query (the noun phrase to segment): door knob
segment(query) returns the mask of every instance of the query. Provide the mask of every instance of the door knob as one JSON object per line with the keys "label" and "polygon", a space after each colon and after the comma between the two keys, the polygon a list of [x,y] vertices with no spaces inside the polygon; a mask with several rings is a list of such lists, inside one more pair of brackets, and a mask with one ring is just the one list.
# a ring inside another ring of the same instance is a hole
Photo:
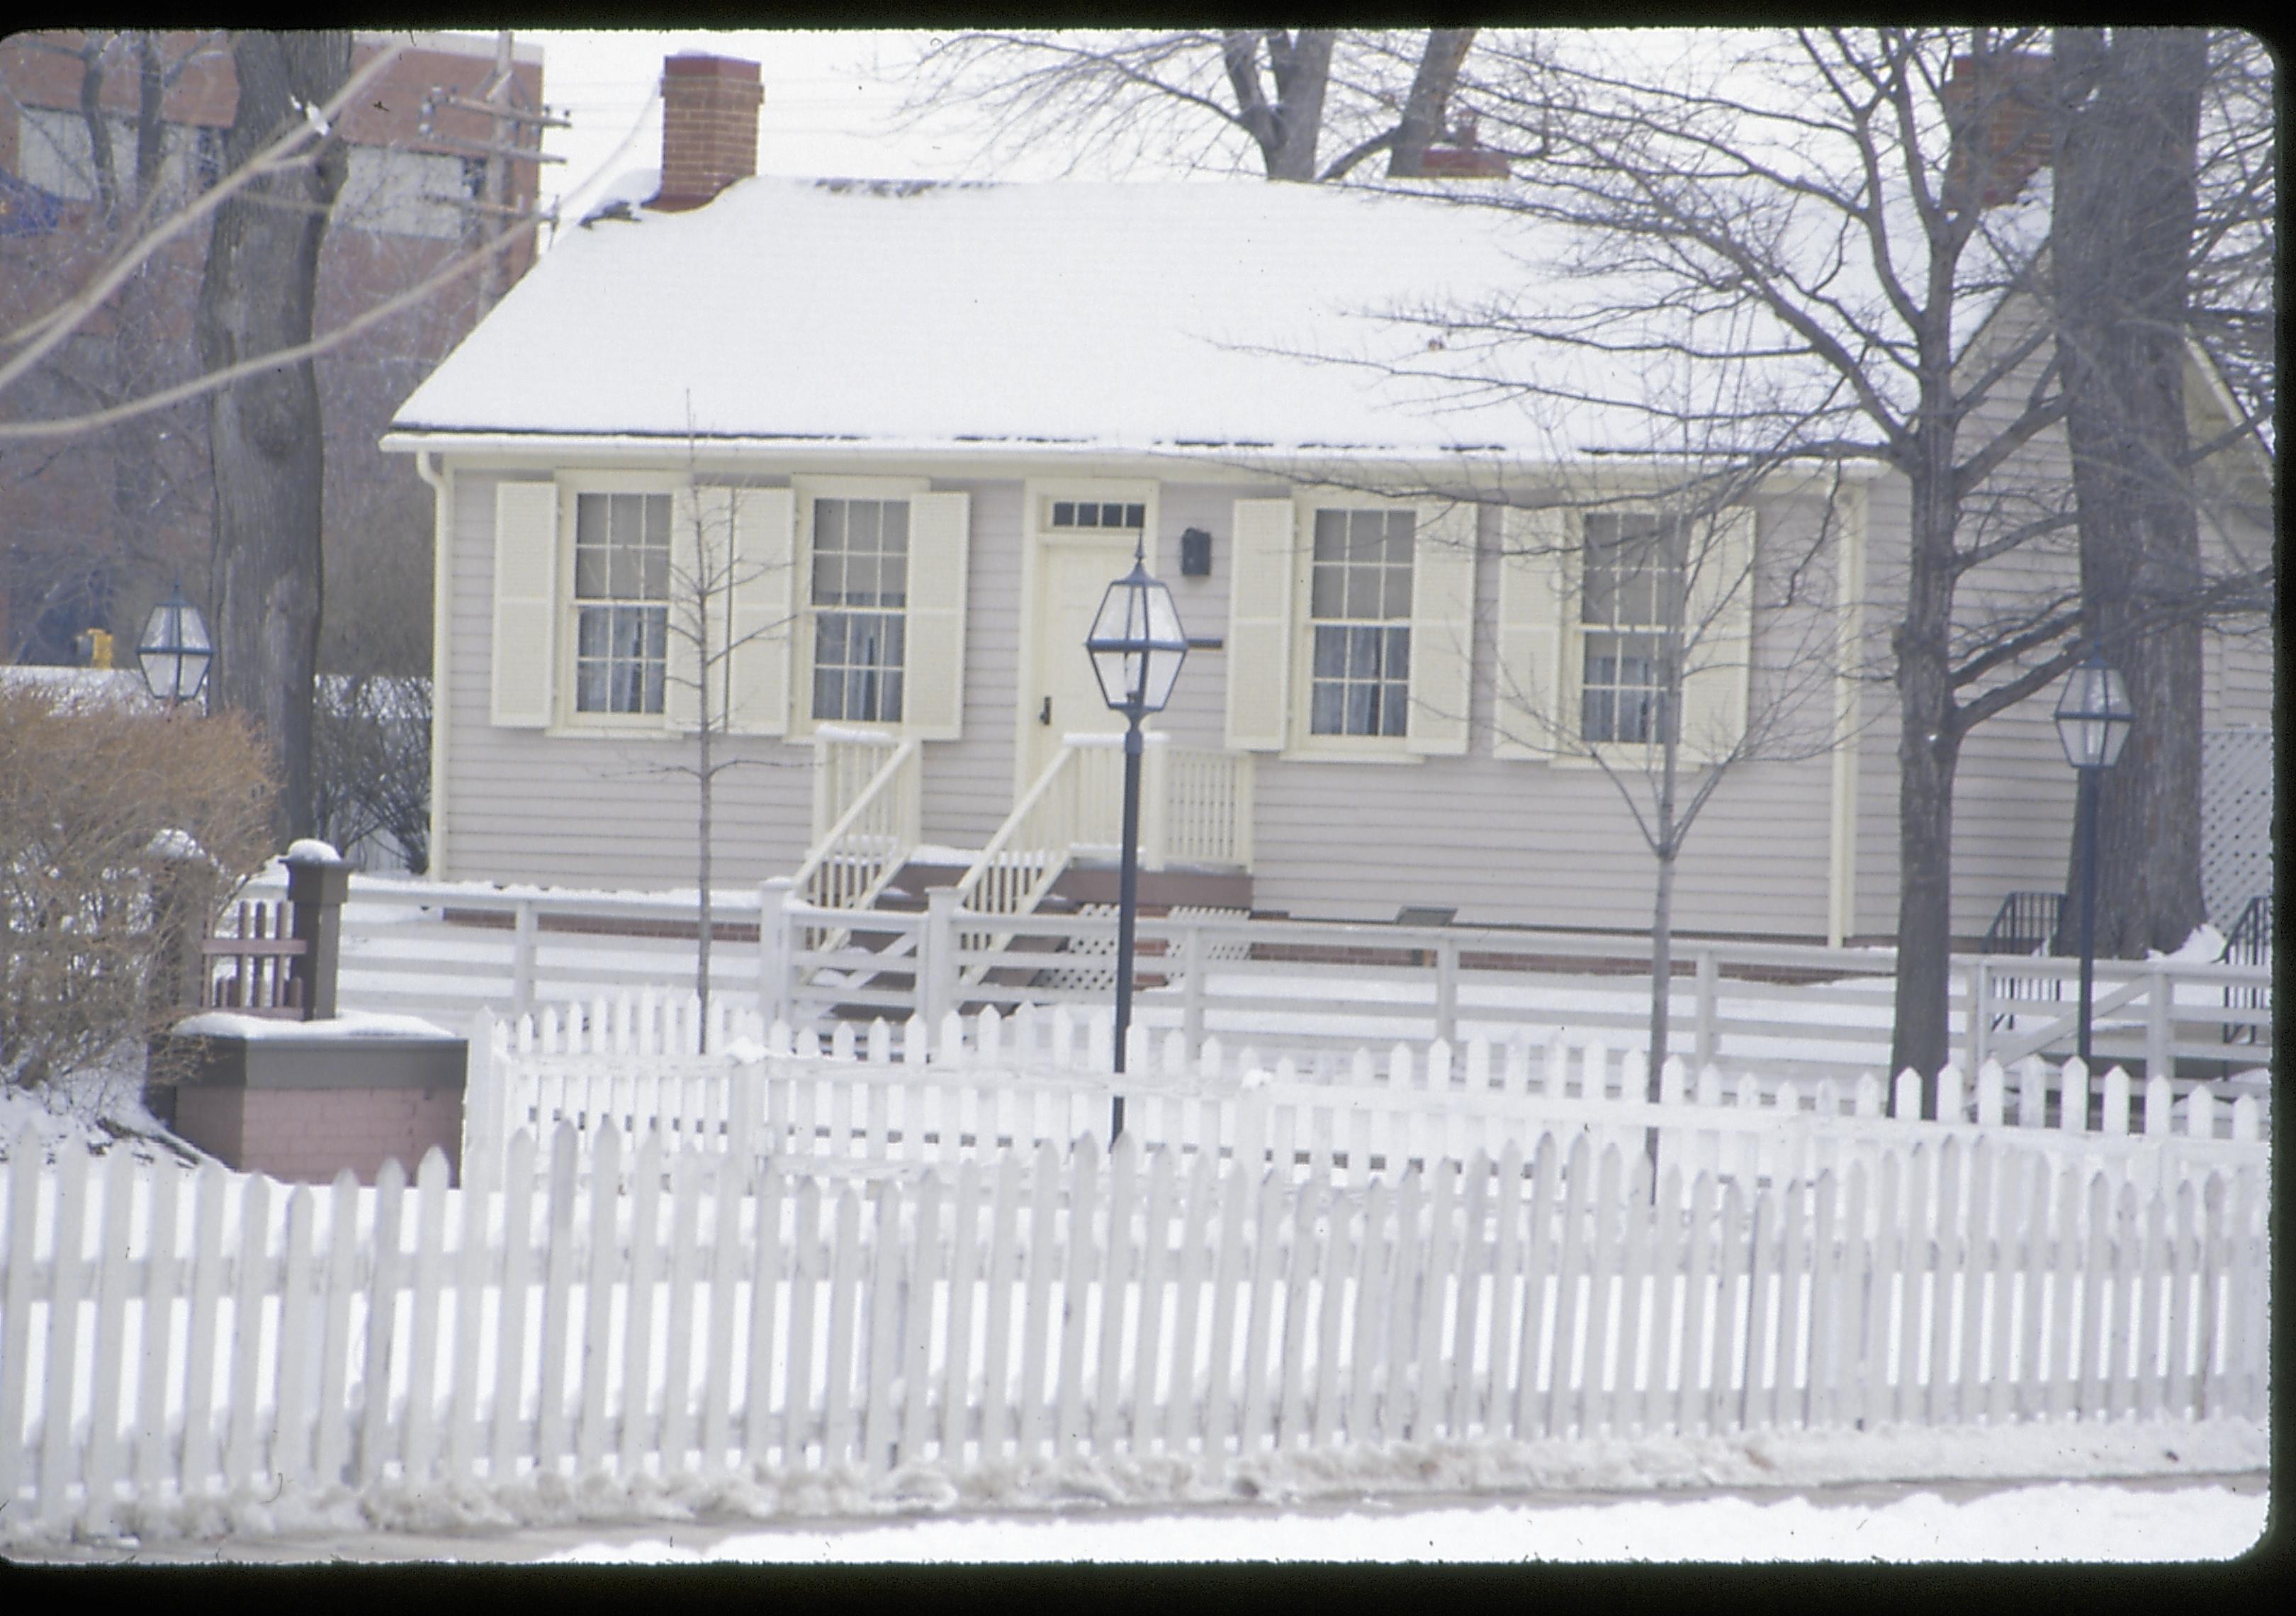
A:
{"label": "door knob", "polygon": [[1039,725],[1049,726],[1052,721],[1052,700],[1048,693],[1044,698],[1039,715]]}

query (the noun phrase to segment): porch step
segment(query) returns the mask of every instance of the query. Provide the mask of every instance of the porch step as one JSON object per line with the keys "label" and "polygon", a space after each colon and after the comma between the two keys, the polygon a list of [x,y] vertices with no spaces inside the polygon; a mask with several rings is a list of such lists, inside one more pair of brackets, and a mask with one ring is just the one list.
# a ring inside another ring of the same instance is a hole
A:
{"label": "porch step", "polygon": [[[1137,900],[1144,914],[1155,917],[1178,908],[1250,911],[1251,881],[1248,873],[1228,869],[1168,866],[1162,870],[1138,872]],[[926,908],[925,893],[933,889],[955,885],[969,867],[973,856],[960,849],[935,849],[932,856],[911,858],[878,897],[873,907],[889,913],[914,914]],[[1066,868],[1037,906],[1038,915],[1069,916],[1086,906],[1114,906],[1119,899],[1120,867],[1114,858],[1079,858]],[[1050,964],[1016,959],[1014,964],[992,967],[988,980],[999,986],[1026,985],[1037,980]],[[1007,949],[1013,956],[1062,956],[1069,952],[1056,939],[1015,938]],[[914,983],[914,958],[889,959],[874,978],[883,986],[900,989]],[[900,935],[890,931],[873,931],[864,923],[851,932],[854,944],[881,953],[893,946]],[[825,1008],[831,1017],[865,1019],[882,1013],[857,1005],[833,1003]],[[1086,953],[1077,964],[1079,970],[1106,973],[1112,966]]]}
{"label": "porch step", "polygon": [[[1138,872],[1137,898],[1143,907],[1162,910],[1176,906],[1250,909],[1252,881],[1248,872],[1177,865]],[[1039,912],[1050,915],[1072,914],[1078,905],[1118,902],[1121,873],[1116,859],[1078,858],[1064,870],[1039,906]],[[912,857],[877,899],[876,907],[896,912],[916,912],[925,907],[923,894],[931,888],[955,885],[971,865],[969,857],[963,863]]]}

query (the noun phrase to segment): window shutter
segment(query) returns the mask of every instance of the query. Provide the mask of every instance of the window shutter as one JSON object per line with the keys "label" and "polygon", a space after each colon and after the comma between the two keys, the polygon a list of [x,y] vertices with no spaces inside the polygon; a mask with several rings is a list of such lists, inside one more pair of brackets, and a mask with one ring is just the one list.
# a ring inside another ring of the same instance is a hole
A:
{"label": "window shutter", "polygon": [[1226,745],[1233,751],[1281,751],[1287,743],[1293,592],[1295,507],[1291,499],[1244,499],[1234,502],[1231,550],[1230,610],[1226,644]]}
{"label": "window shutter", "polygon": [[730,489],[734,559],[729,627],[728,728],[734,734],[785,734],[789,726],[794,587],[793,496],[788,488]]}
{"label": "window shutter", "polygon": [[955,740],[961,730],[969,524],[969,496],[962,493],[920,493],[910,497],[903,734],[925,740]]}
{"label": "window shutter", "polygon": [[722,558],[727,513],[726,489],[686,488],[672,493],[663,712],[664,726],[678,734],[692,734],[700,727],[703,714],[699,682],[703,673],[701,640],[706,614],[709,616],[708,634],[712,652],[723,650],[724,603],[709,587]]}
{"label": "window shutter", "polygon": [[1567,607],[1573,603],[1566,587],[1572,572],[1569,561],[1578,527],[1570,510],[1558,508],[1529,510],[1509,507],[1502,513],[1502,546],[1498,582],[1494,755],[1503,759],[1552,758],[1562,740],[1578,732],[1576,679],[1567,677],[1562,651]]}
{"label": "window shutter", "polygon": [[1693,537],[1685,624],[1688,644],[1683,691],[1681,735],[1685,757],[1710,762],[1727,755],[1740,742],[1747,723],[1756,518],[1751,507],[1732,507],[1699,524]]}
{"label": "window shutter", "polygon": [[491,639],[491,723],[499,727],[543,728],[550,723],[555,621],[560,609],[555,587],[559,490],[554,481],[500,483],[496,490],[493,625]]}
{"label": "window shutter", "polygon": [[1472,685],[1474,572],[1479,506],[1456,502],[1420,523],[1414,538],[1408,692],[1409,706],[1405,741],[1406,751],[1423,754],[1460,754],[1467,749]]}

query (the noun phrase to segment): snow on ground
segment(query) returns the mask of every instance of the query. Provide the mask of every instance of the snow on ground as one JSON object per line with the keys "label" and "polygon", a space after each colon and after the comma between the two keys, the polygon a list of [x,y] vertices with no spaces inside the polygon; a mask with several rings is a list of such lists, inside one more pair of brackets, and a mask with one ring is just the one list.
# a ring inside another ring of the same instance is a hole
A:
{"label": "snow on ground", "polygon": [[2011,1489],[1861,1489],[1834,1497],[1712,1495],[1687,1499],[1475,1501],[1431,1508],[1161,1513],[1121,1519],[1070,1515],[1045,1520],[977,1517],[898,1525],[851,1525],[727,1533],[680,1545],[675,1533],[626,1533],[547,1554],[549,1562],[667,1563],[702,1560],[816,1563],[1228,1562],[1515,1563],[1528,1561],[2184,1561],[2234,1559],[2255,1546],[2265,1528],[2268,1498],[2260,1483],[2162,1489],[2059,1483]]}
{"label": "snow on ground", "polygon": [[661,1564],[730,1562],[828,1564],[1301,1562],[1512,1563],[1528,1562],[2179,1562],[2234,1560],[2257,1546],[2267,1524],[2269,1489],[2260,1474],[2195,1481],[1866,1484],[1810,1493],[1772,1489],[1611,1496],[1562,1489],[1500,1497],[1456,1495],[1398,1499],[1363,1496],[1329,1502],[1245,1503],[1176,1510],[1095,1507],[1047,1515],[974,1513],[898,1520],[832,1518],[762,1526],[721,1521],[540,1527],[512,1532],[342,1530],[291,1540],[239,1538],[194,1544],[78,1544],[57,1546],[47,1557],[83,1561],[426,1562]]}

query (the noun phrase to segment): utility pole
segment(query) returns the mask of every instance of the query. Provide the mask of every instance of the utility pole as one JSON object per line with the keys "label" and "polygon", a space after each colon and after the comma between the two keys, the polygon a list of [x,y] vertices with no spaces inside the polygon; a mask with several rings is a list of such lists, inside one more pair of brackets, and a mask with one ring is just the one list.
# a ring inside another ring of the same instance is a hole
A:
{"label": "utility pole", "polygon": [[[546,109],[529,110],[516,106],[512,32],[502,29],[497,34],[494,70],[475,98],[435,85],[424,98],[419,128],[423,135],[465,157],[481,157],[486,166],[479,196],[426,194],[426,199],[476,214],[481,229],[496,222],[522,220],[539,217],[532,205],[512,205],[510,167],[512,161],[558,162],[565,159],[539,151],[541,129],[570,127],[570,120],[551,115]],[[482,142],[439,134],[432,126],[439,108],[485,113],[491,119],[490,138]],[[480,308],[490,308],[504,289],[501,255],[489,253],[481,268]],[[524,144],[530,132],[534,144]]]}

